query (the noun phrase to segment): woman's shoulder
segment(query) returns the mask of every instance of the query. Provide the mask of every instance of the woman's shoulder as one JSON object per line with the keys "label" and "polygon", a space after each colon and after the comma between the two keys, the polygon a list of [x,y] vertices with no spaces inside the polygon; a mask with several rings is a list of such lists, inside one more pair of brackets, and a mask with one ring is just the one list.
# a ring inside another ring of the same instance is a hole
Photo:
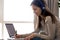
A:
{"label": "woman's shoulder", "polygon": [[45,20],[45,22],[52,21],[50,16],[47,16]]}
{"label": "woman's shoulder", "polygon": [[[51,16],[47,16],[45,20],[45,22],[49,21],[53,21],[52,20]],[[60,21],[58,17],[56,16],[55,16],[57,24],[58,23],[60,23]]]}

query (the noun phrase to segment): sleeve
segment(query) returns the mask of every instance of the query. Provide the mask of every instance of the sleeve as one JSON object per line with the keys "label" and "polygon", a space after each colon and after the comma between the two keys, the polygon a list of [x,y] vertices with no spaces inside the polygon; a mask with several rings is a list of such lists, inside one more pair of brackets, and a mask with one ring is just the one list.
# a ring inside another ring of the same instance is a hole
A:
{"label": "sleeve", "polygon": [[29,36],[34,33],[38,34],[40,30],[38,29],[37,29],[33,32],[28,34],[24,34],[20,35],[22,37],[20,38],[24,38],[28,36]]}

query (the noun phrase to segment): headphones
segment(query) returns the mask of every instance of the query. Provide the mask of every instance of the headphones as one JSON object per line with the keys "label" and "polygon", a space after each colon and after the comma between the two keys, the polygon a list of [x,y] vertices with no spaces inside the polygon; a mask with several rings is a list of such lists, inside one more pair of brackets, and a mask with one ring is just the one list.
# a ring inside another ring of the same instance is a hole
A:
{"label": "headphones", "polygon": [[46,11],[45,10],[45,3],[44,5],[43,0],[33,0],[32,3],[33,4],[41,8],[42,12]]}
{"label": "headphones", "polygon": [[40,6],[42,10],[43,15],[44,14],[46,10],[45,9],[45,5],[43,1],[44,0],[39,0],[41,6]]}

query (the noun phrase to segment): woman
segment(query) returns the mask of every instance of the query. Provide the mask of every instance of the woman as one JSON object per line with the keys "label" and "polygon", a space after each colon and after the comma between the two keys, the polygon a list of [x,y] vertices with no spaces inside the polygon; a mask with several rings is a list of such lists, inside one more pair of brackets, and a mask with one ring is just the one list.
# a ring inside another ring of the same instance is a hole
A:
{"label": "woman", "polygon": [[[38,25],[35,31],[29,34],[23,35],[15,35],[16,38],[22,38],[22,37],[26,39],[24,40],[56,40],[54,39],[59,40],[60,40],[60,32],[59,34],[60,31],[58,31],[58,26],[60,29],[59,25],[60,27],[59,22],[56,16],[53,15],[51,11],[50,13],[50,11],[46,4],[44,0],[33,0],[31,4],[32,8],[33,8],[34,12],[38,17],[39,18],[38,21]],[[57,37],[58,37],[58,38],[57,39]]]}

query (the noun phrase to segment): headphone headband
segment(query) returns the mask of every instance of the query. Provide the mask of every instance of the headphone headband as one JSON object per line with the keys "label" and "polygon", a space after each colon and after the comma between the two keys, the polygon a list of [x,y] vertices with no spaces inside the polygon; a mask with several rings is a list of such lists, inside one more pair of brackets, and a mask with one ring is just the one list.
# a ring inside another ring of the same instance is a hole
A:
{"label": "headphone headband", "polygon": [[43,12],[45,9],[45,5],[42,0],[33,0],[32,3],[33,4],[41,8]]}

